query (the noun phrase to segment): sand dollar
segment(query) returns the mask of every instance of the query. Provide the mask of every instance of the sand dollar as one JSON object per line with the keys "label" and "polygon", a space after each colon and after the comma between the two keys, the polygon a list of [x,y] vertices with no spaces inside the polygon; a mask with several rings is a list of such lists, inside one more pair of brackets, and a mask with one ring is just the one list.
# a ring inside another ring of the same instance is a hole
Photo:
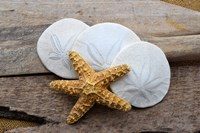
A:
{"label": "sand dollar", "polygon": [[122,50],[121,51],[114,60],[111,67],[122,64],[127,64],[131,67],[131,71],[124,77],[118,81],[110,85],[113,92],[120,96],[122,98],[126,100],[136,107],[143,108],[152,106],[160,102],[164,97],[167,93],[169,88],[170,82],[170,67],[165,55],[160,48],[150,43],[141,41],[132,45],[128,46]]}
{"label": "sand dollar", "polygon": [[58,21],[54,23],[45,30],[40,37],[37,44],[37,51],[40,58],[45,67],[50,71],[61,77],[66,78],[72,78],[72,79],[77,77],[70,62],[68,54],[74,44],[74,42],[80,33],[90,27],[81,21],[75,19],[69,18],[66,19],[63,19]]}
{"label": "sand dollar", "polygon": [[89,28],[83,32],[81,34],[77,39],[72,49],[80,54],[83,58],[87,60],[87,62],[95,69],[93,70],[100,71],[109,68],[113,60],[118,53],[122,48],[131,44],[134,42],[140,41],[139,37],[132,31],[129,29],[119,24],[113,23],[100,23]]}

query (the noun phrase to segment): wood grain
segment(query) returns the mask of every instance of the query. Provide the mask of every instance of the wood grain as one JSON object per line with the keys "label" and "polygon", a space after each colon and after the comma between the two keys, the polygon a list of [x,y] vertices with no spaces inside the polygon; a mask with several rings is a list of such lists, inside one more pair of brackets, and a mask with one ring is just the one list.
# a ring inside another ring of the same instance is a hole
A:
{"label": "wood grain", "polygon": [[[9,41],[0,41],[0,76],[14,75],[29,74],[45,73],[49,73],[49,72],[42,64],[38,56],[36,51],[36,47],[37,39],[39,36],[47,26],[35,26],[27,28],[29,29],[33,28],[35,29],[33,32],[29,33],[24,33],[23,39],[21,40],[13,39],[13,36],[10,36],[3,34],[0,38],[4,38],[8,37]],[[159,37],[141,36],[142,40],[151,42],[155,44],[161,48],[165,53],[167,57],[170,62],[185,61],[200,61],[200,35],[189,35],[187,36],[183,36],[163,37]],[[17,38],[17,34],[22,34],[21,31],[19,32],[16,31],[12,33],[16,39]],[[21,27],[20,30],[22,30]]]}
{"label": "wood grain", "polygon": [[200,12],[189,10],[185,8],[157,0],[124,0],[126,1],[118,0],[113,0],[109,1],[101,0],[95,1],[85,0],[81,1],[63,0],[58,1],[52,0],[48,0],[44,1],[40,0],[34,1],[33,0],[27,1],[14,1],[1,0],[0,5],[0,60],[0,76],[28,74],[45,73],[49,73],[42,65],[36,53],[36,44],[39,37],[48,26],[59,19],[71,17],[79,19],[90,25],[93,25],[102,22],[116,22],[128,27],[134,31],[144,40],[157,44],[167,55],[170,62],[181,61],[200,61],[200,43],[199,39],[200,27],[199,23],[200,21]]}
{"label": "wood grain", "polygon": [[98,131],[119,132],[133,132],[152,131],[175,132],[185,132],[183,133],[199,131],[200,119],[200,81],[200,65],[194,66],[175,66],[171,68],[172,75],[170,88],[169,92],[162,102],[152,108],[142,109],[133,108],[130,112],[126,113],[98,105],[93,108],[75,125],[65,125],[66,117],[77,99],[69,96],[49,89],[48,85],[50,81],[58,78],[58,77],[51,75],[32,76],[8,77],[4,77],[0,78],[0,106],[6,106],[13,110],[23,111],[31,115],[42,117],[53,122],[58,122],[58,125],[46,125],[39,127],[19,129],[12,131],[21,132],[50,132],[63,131],[67,130],[69,132],[94,132]]}
{"label": "wood grain", "polygon": [[[39,37],[42,33],[49,25],[58,20],[71,17],[82,20],[88,24],[92,25],[103,22],[112,22],[119,23],[131,29],[138,34],[141,39],[147,41],[154,43],[160,47],[166,54],[169,61],[175,64],[181,61],[191,61],[200,62],[200,12],[183,7],[171,4],[158,0],[93,0],[95,1],[87,0],[31,0],[27,1],[17,0],[1,0],[0,3],[0,106],[7,107],[11,110],[26,112],[27,114],[46,119],[49,123],[42,126],[16,129],[9,132],[37,132],[41,133],[54,132],[105,132],[168,132],[173,133],[182,132],[187,133],[196,132],[200,132],[200,74],[200,65],[180,66],[176,66],[171,67],[172,75],[171,84],[169,92],[162,102],[152,108],[142,109],[133,108],[130,112],[126,113],[104,107],[96,104],[77,124],[70,126],[65,123],[66,117],[75,103],[77,98],[66,95],[49,89],[48,85],[51,80],[60,79],[49,73],[40,62],[36,52],[36,44]],[[21,76],[23,74],[30,74]]]}
{"label": "wood grain", "polygon": [[190,35],[188,36],[183,36],[165,37],[156,37],[144,38],[144,40],[151,42],[155,44],[163,50],[167,57],[169,61],[169,62],[173,63],[174,62],[179,62],[194,61],[199,62],[200,60],[200,35]]}
{"label": "wood grain", "polygon": [[[38,25],[50,24],[62,18],[70,17],[79,19],[89,24],[94,24],[102,22],[116,22],[125,25],[139,34],[159,36],[167,36],[178,35],[195,34],[200,33],[200,27],[199,23],[200,19],[200,13],[192,10],[160,1],[161,0],[112,0],[108,1],[102,0],[95,1],[87,0],[79,1],[66,0],[54,1],[49,0],[41,1],[43,0],[32,1],[13,1],[1,0],[0,8],[1,22],[0,27],[16,27]],[[166,19],[170,19],[178,24],[182,24],[186,29],[185,31],[181,31],[172,25],[166,23]]]}

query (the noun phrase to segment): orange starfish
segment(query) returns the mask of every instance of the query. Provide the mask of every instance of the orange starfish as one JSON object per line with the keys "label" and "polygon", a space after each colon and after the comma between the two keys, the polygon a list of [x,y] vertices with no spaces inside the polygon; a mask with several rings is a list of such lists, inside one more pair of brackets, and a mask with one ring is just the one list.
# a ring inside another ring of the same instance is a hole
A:
{"label": "orange starfish", "polygon": [[74,95],[78,95],[79,97],[78,101],[77,102],[72,109],[67,118],[67,122],[68,124],[72,124],[78,121],[95,103],[95,102],[101,104],[106,105],[109,107],[114,108],[119,110],[128,111],[131,109],[131,105],[124,100],[120,98],[116,95],[107,90],[107,89],[110,84],[126,74],[130,71],[130,67],[127,65],[122,65],[118,66],[99,72],[95,72],[86,62],[79,54],[74,51],[70,51],[69,56],[74,68],[74,69],[77,73],[79,77],[79,80],[57,80],[53,81],[50,83],[50,87],[56,90],[62,91],[68,94]]}

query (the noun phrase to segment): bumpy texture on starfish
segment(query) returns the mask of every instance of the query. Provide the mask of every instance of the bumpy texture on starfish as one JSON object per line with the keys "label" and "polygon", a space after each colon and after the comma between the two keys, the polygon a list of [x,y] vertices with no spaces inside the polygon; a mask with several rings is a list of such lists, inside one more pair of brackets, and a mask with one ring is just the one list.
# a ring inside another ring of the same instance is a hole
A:
{"label": "bumpy texture on starfish", "polygon": [[79,54],[74,51],[70,51],[69,56],[74,68],[74,69],[77,73],[79,77],[79,80],[57,80],[53,81],[50,83],[50,87],[56,90],[62,91],[68,94],[74,95],[78,95],[79,97],[78,101],[77,102],[72,109],[68,116],[67,121],[68,124],[72,124],[79,120],[95,103],[95,102],[101,104],[106,105],[109,107],[114,108],[119,110],[128,111],[131,109],[131,105],[124,100],[120,98],[116,95],[107,90],[107,89],[110,84],[111,83],[115,81],[120,77],[124,76],[126,74],[130,71],[130,67],[127,65],[122,65],[111,68],[110,69],[99,72],[95,72],[86,62]]}

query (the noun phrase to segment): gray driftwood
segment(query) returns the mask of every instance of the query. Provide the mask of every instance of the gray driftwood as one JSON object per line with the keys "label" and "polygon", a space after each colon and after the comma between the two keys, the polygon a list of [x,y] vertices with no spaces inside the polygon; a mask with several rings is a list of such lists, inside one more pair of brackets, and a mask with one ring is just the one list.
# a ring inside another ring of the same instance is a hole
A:
{"label": "gray driftwood", "polygon": [[[21,111],[31,116],[32,115],[40,118],[44,118],[48,123],[41,126],[15,129],[8,132],[25,132],[29,133],[37,132],[41,133],[58,132],[72,132],[76,133],[81,132],[141,132],[171,132],[175,133],[180,132],[188,133],[195,132],[200,133],[200,64],[188,65],[188,61],[200,62],[200,12],[192,10],[158,0],[86,0],[36,0],[23,1],[21,0],[14,0],[10,1],[2,0],[0,2],[0,106],[17,112]],[[115,22],[126,26],[136,32],[142,39],[156,44],[165,52],[170,62],[173,63],[171,84],[169,92],[162,102],[152,108],[142,109],[133,108],[130,112],[126,113],[111,109],[98,105],[93,108],[75,125],[66,125],[65,120],[72,107],[76,102],[76,98],[49,89],[48,85],[51,80],[59,79],[54,75],[50,74],[41,64],[36,52],[36,44],[39,37],[46,28],[54,22],[60,19],[70,17],[79,19],[90,25],[93,25],[102,22]],[[182,66],[176,66],[179,61],[187,62]],[[30,74],[26,75],[20,76],[23,74]]]}
{"label": "gray driftwood", "polygon": [[11,110],[16,110],[26,112],[27,114],[45,118],[47,120],[52,122],[48,123],[59,122],[55,125],[46,125],[39,127],[16,129],[19,132],[40,132],[59,131],[78,132],[82,131],[87,132],[103,131],[114,132],[128,132],[151,131],[178,132],[192,132],[200,130],[199,126],[200,124],[200,88],[199,90],[200,82],[200,66],[186,66],[172,67],[172,73],[171,86],[167,95],[162,102],[152,108],[140,109],[133,108],[130,112],[126,113],[99,105],[94,106],[76,125],[69,125],[65,124],[65,120],[73,105],[75,104],[76,98],[49,89],[48,85],[51,80],[57,79],[57,77],[52,75],[31,76],[17,77],[6,77],[0,79],[0,106],[5,106],[10,107]]}
{"label": "gray driftwood", "polygon": [[53,1],[49,0],[45,1],[39,0],[37,2],[33,1],[17,1],[9,2],[6,0],[1,0],[0,5],[0,60],[0,76],[26,74],[45,73],[49,73],[40,62],[36,52],[36,44],[39,37],[48,26],[54,22],[62,18],[66,18],[70,17],[79,19],[90,25],[93,25],[102,22],[115,22],[126,26],[134,31],[144,40],[157,44],[167,55],[170,62],[179,61],[200,61],[200,41],[199,37],[200,29],[200,12],[195,11],[167,3],[157,0],[129,0],[123,1],[113,0],[109,1],[101,0],[95,1],[85,0],[81,1],[63,0],[59,2],[54,0]]}

